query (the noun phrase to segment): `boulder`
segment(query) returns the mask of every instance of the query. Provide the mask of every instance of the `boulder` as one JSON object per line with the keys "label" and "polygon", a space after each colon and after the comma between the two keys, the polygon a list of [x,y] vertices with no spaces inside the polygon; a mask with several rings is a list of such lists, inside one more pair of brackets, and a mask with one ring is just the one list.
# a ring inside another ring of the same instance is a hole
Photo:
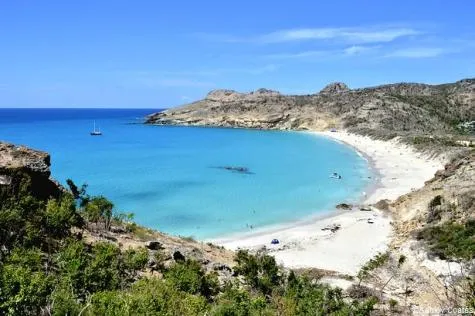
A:
{"label": "boulder", "polygon": [[351,210],[353,207],[353,205],[345,203],[341,203],[337,205],[336,206],[337,209],[346,210]]}
{"label": "boulder", "polygon": [[152,250],[159,250],[164,249],[161,242],[157,241],[148,241],[145,246],[149,249]]}
{"label": "boulder", "polygon": [[212,268],[215,271],[226,271],[231,272],[232,270],[228,265],[220,263],[213,263]]}
{"label": "boulder", "polygon": [[173,257],[174,261],[179,262],[185,261],[185,257],[180,251],[176,250],[173,254]]}
{"label": "boulder", "polygon": [[127,231],[124,227],[120,226],[111,226],[110,231],[113,233],[118,234],[122,234],[127,233]]}

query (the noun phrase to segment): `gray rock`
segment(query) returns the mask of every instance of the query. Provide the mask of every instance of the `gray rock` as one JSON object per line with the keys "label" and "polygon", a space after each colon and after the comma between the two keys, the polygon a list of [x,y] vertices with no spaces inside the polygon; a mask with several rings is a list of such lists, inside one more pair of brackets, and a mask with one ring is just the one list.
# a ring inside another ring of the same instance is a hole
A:
{"label": "gray rock", "polygon": [[149,249],[152,250],[159,250],[164,249],[161,242],[157,241],[148,241],[145,246]]}
{"label": "gray rock", "polygon": [[121,234],[127,233],[127,231],[124,227],[120,226],[111,226],[110,230],[112,233]]}
{"label": "gray rock", "polygon": [[346,210],[351,210],[353,206],[353,205],[345,203],[341,203],[337,205],[336,206],[337,209]]}
{"label": "gray rock", "polygon": [[4,175],[0,175],[0,185],[10,185],[12,181],[12,178],[10,176]]}
{"label": "gray rock", "polygon": [[232,270],[228,265],[220,263],[213,263],[212,265],[212,269],[215,271],[226,271],[231,272]]}
{"label": "gray rock", "polygon": [[0,170],[5,169],[27,169],[32,172],[43,174],[44,176],[49,177],[50,175],[50,155],[46,152],[35,150],[22,146],[18,146],[11,144],[0,142]]}

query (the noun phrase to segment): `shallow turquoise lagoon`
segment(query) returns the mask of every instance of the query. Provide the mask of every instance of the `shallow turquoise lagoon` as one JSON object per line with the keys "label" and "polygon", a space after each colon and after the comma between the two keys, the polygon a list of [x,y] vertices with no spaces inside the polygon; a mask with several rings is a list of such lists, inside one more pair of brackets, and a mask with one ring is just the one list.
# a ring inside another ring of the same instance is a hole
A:
{"label": "shallow turquoise lagoon", "polygon": [[[0,140],[27,145],[50,152],[52,157],[52,175],[62,183],[69,177],[79,184],[87,182],[91,194],[103,194],[115,203],[117,210],[134,212],[137,223],[169,233],[202,239],[249,231],[249,225],[259,228],[325,214],[334,209],[335,203],[359,201],[362,193],[370,183],[371,172],[367,162],[350,148],[338,143],[306,133],[210,128],[150,126],[140,124],[144,116],[154,110],[34,109],[0,109]],[[95,137],[89,136],[94,120],[104,136]],[[245,167],[249,172],[236,172],[222,167]],[[334,171],[342,174],[341,181],[329,177]]]}

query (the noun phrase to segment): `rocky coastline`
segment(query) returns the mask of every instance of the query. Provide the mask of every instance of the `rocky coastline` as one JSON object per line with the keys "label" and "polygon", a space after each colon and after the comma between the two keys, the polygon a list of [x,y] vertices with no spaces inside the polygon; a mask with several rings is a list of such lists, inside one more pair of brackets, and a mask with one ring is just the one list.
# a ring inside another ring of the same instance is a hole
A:
{"label": "rocky coastline", "polygon": [[475,79],[465,79],[453,83],[438,85],[403,83],[351,90],[344,83],[332,83],[318,93],[307,95],[284,95],[272,90],[261,89],[248,93],[240,93],[233,90],[213,90],[204,99],[182,106],[149,115],[146,120],[147,124],[235,127],[248,128],[290,130],[308,130],[321,131],[333,128],[344,129],[360,134],[369,133],[379,137],[410,136],[417,134],[444,135],[458,132],[455,122],[470,122],[475,120]]}

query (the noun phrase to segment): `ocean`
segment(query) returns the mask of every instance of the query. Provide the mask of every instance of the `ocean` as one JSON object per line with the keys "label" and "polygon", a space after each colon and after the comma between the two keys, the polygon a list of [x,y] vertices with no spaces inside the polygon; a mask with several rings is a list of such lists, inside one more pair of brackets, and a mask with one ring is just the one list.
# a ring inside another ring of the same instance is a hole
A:
{"label": "ocean", "polygon": [[[0,109],[0,140],[24,145],[49,152],[52,158],[52,176],[64,184],[69,177],[78,184],[87,183],[89,194],[103,195],[112,200],[117,211],[133,212],[138,223],[167,233],[201,239],[215,238],[268,226],[296,221],[333,212],[336,204],[343,202],[358,202],[369,184],[372,173],[367,161],[349,147],[325,138],[302,132],[294,132],[192,127],[152,126],[142,124],[145,116],[157,110],[147,109]],[[94,121],[104,135],[90,136]],[[329,176],[334,172],[341,174],[343,179],[334,179]]]}

